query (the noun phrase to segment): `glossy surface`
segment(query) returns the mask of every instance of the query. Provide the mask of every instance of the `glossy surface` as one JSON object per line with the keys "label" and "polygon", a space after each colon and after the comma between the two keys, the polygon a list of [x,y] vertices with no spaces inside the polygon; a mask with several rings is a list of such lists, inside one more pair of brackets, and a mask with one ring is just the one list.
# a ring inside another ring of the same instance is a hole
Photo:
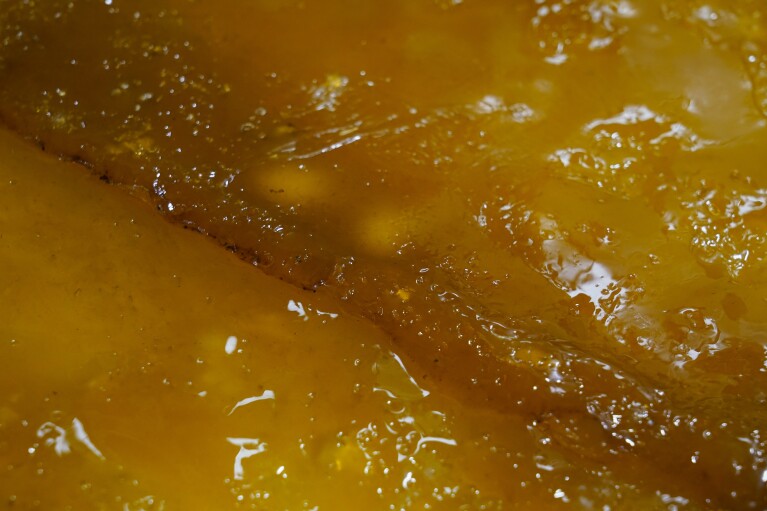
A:
{"label": "glossy surface", "polygon": [[[417,507],[438,509],[475,508],[510,498],[528,501],[553,500],[548,486],[567,484],[562,474],[546,475],[547,485],[535,478],[541,466],[557,463],[557,455],[528,443],[526,422],[489,411],[470,411],[435,390],[428,380],[410,372],[412,364],[394,353],[389,339],[369,323],[349,317],[336,302],[264,276],[197,234],[168,225],[146,205],[82,172],[77,166],[60,163],[0,131],[2,222],[2,320],[0,351],[0,486],[5,509],[293,509]],[[590,488],[598,482],[593,475],[575,466],[567,471],[573,481]],[[490,469],[514,474],[528,484],[507,489]]]}
{"label": "glossy surface", "polygon": [[[489,435],[477,449],[484,471],[480,478],[467,452],[458,453],[453,466],[480,479],[487,504],[514,506],[761,509],[766,505],[765,319],[767,202],[765,166],[767,95],[767,12],[762,2],[519,2],[481,1],[321,2],[224,0],[220,2],[29,2],[3,1],[0,110],[8,126],[39,141],[47,150],[85,163],[98,175],[150,199],[167,217],[208,234],[267,273],[371,321],[393,341],[392,350],[405,358],[471,422],[489,414],[502,436]],[[531,466],[539,450],[556,452],[560,461],[530,478],[482,456],[483,449],[506,449]],[[193,268],[203,287],[212,277],[201,261]],[[170,300],[167,311],[183,311],[183,305]],[[324,365],[305,352],[303,364]],[[407,505],[383,498],[381,507]],[[172,268],[176,259],[154,256]]]}

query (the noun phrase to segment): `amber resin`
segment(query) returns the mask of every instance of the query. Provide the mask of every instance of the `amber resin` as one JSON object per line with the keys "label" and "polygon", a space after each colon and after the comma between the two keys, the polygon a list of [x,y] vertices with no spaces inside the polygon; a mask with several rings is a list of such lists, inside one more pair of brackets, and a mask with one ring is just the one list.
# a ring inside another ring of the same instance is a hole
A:
{"label": "amber resin", "polygon": [[[44,1],[0,1],[0,114],[6,126],[51,154],[47,157],[4,134],[4,242],[6,327],[1,363],[8,390],[0,411],[0,461],[9,458],[0,489],[15,506],[123,506],[180,509],[424,509],[761,509],[767,506],[767,350],[767,167],[767,6],[759,1],[592,1],[398,0]],[[56,164],[50,155],[81,164]]]}

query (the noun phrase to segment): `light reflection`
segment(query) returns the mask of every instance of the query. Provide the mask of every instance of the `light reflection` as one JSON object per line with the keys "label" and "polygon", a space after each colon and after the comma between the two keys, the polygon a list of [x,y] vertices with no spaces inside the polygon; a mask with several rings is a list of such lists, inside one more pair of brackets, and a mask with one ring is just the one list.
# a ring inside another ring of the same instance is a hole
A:
{"label": "light reflection", "polygon": [[408,471],[403,479],[402,484],[403,489],[407,490],[408,489],[408,485],[415,480],[411,471]]}
{"label": "light reflection", "polygon": [[[626,29],[620,21],[636,17],[637,11],[629,1],[611,2],[579,2],[575,1],[553,2],[538,0],[536,13],[531,20],[532,26],[538,30],[538,45],[540,49],[551,53],[543,58],[549,64],[560,65],[566,62],[569,57],[565,50],[571,48],[576,51],[579,46],[592,52],[602,50],[611,46]],[[577,33],[572,33],[571,23],[583,25]]]}
{"label": "light reflection", "polygon": [[548,216],[540,215],[539,224],[542,236],[541,248],[545,258],[542,266],[543,274],[550,282],[573,298],[583,295],[587,296],[595,309],[595,319],[608,323],[618,313],[626,307],[629,301],[628,294],[622,283],[605,264],[591,259],[566,240],[565,235],[560,229],[556,220]]}
{"label": "light reflection", "polygon": [[[37,429],[36,435],[39,439],[43,439],[46,446],[53,447],[56,454],[62,456],[71,452],[71,445],[68,439],[68,431],[52,422],[46,422]],[[102,460],[106,458],[97,447],[93,444],[82,423],[78,418],[73,418],[72,423],[71,430],[76,440],[95,456]]]}
{"label": "light reflection", "polygon": [[[662,155],[679,150],[693,153],[714,145],[715,141],[703,138],[687,126],[653,110],[645,105],[628,104],[614,116],[598,118],[584,124],[567,147],[556,149],[549,154],[548,160],[561,166],[560,172],[568,179],[585,182],[594,187],[633,197],[642,189],[637,184],[650,179],[651,174],[646,174],[644,168],[636,165],[645,162],[651,162]],[[638,173],[634,168],[641,169]]]}
{"label": "light reflection", "polygon": [[149,495],[141,498],[131,503],[127,503],[123,504],[123,511],[165,511],[165,501],[157,499],[153,496]]}
{"label": "light reflection", "polygon": [[84,427],[82,423],[78,418],[74,418],[72,422],[73,429],[76,439],[92,452],[96,456],[101,459],[105,459],[102,453],[96,447],[90,439],[88,435],[85,431]]}
{"label": "light reflection", "polygon": [[66,431],[59,426],[51,422],[46,422],[39,427],[37,431],[37,438],[44,439],[47,446],[53,446],[56,453],[60,456],[70,453],[71,449],[66,437]]}
{"label": "light reflection", "polygon": [[[643,105],[627,105],[621,112],[614,116],[602,119],[596,119],[586,124],[583,128],[583,133],[595,133],[594,138],[598,140],[607,136],[618,139],[622,138],[620,133],[613,131],[615,126],[629,127],[644,124],[656,124],[656,130],[648,130],[648,133],[642,132],[636,135],[636,139],[627,141],[630,147],[637,149],[641,148],[641,138],[651,137],[648,142],[650,146],[657,146],[674,139],[681,144],[683,148],[691,152],[697,151],[713,144],[713,141],[701,138],[688,127],[679,122],[672,122],[668,117],[658,113]],[[652,137],[657,129],[665,130]]]}
{"label": "light reflection", "polygon": [[[601,291],[605,290],[605,283],[607,287],[614,286],[617,292],[619,306],[626,308],[628,298],[622,294],[628,286],[625,282],[621,282],[616,273],[623,271],[618,267],[612,267],[608,261],[601,260],[599,256],[595,256],[587,251],[586,255],[579,254],[576,246],[566,240],[552,240],[552,243],[543,245],[544,258],[549,260],[569,251],[574,259],[571,261],[566,260],[561,263],[557,261],[549,265],[552,280],[563,282],[570,282],[565,287],[563,283],[563,288],[567,290],[568,294],[571,298],[576,298],[584,294],[588,297],[590,301],[596,305],[600,302]],[[578,32],[585,32],[584,39],[587,39],[589,49],[597,49],[602,48],[610,44],[620,33],[602,33],[602,31],[590,32],[593,28],[590,24],[595,24],[602,23],[607,19],[614,17],[613,13],[603,11],[602,9],[611,8],[615,9],[615,5],[624,5],[620,2],[579,2],[563,3],[545,2],[541,1],[536,7],[545,3],[547,9],[552,9],[551,17],[568,18],[563,23],[555,20],[549,25],[565,27],[574,25]],[[407,431],[407,428],[415,429],[417,426],[429,432],[440,429],[424,426],[422,422],[422,416],[419,412],[418,406],[411,406],[412,404],[402,397],[404,393],[395,388],[389,387],[384,383],[375,389],[381,391],[377,397],[383,400],[389,398],[394,404],[390,408],[386,408],[384,413],[391,413],[397,416],[385,424],[386,430],[392,434],[398,434],[397,431]],[[683,126],[679,124],[671,124],[655,131],[662,131],[657,137],[655,132],[648,139],[650,145],[666,144],[669,140],[676,139],[684,136]],[[567,374],[568,369],[564,361],[554,358],[545,371],[548,371],[549,382],[560,383]],[[573,48],[561,47],[564,45],[571,44],[571,41],[566,40],[567,32],[561,30],[556,36],[562,39],[556,47],[556,51],[565,55],[572,55],[576,57],[578,48]],[[406,374],[409,381],[404,384],[396,384],[406,388],[408,392],[412,390],[414,396],[418,396],[418,391],[420,388],[420,399],[427,397],[426,391],[415,382],[410,374]],[[605,126],[605,141],[611,141],[615,143],[617,147],[625,142],[620,135],[623,133],[611,127]],[[295,309],[291,312],[296,312],[306,320],[305,312],[311,314],[311,310],[298,302]],[[499,108],[504,107],[498,98],[490,98],[488,101],[490,110],[496,110]],[[238,406],[243,406],[255,401],[258,396],[251,396],[240,401],[232,409],[230,413],[234,412]],[[352,142],[356,136],[360,136],[356,132],[344,133],[339,132],[337,136],[342,137],[341,141],[348,140]],[[579,111],[577,109],[572,112],[568,109],[564,109],[564,113],[557,114],[568,118],[577,117]],[[228,406],[239,397],[250,395],[246,392],[242,394],[240,389],[239,391],[233,391],[232,395],[237,397],[226,402]],[[621,169],[620,163],[616,163],[612,161],[606,161],[606,168],[612,170]],[[457,132],[454,138],[451,133],[450,139],[456,147],[461,138],[461,133]],[[568,346],[554,346],[550,351],[556,356],[560,347],[563,351],[567,351]],[[582,10],[581,6],[586,7],[591,15],[590,19],[580,16]],[[307,132],[312,131],[312,136],[316,135],[319,131],[313,131],[313,129],[320,129],[308,122],[303,124],[309,126]],[[686,351],[688,357],[692,356],[696,357],[698,353],[697,348],[692,348]],[[636,155],[623,159],[627,166],[636,161]],[[481,88],[479,95],[472,95],[469,99],[470,101],[482,96],[486,89]],[[544,27],[540,34],[549,33],[554,33],[554,30],[548,30],[548,27]],[[579,41],[573,38],[572,45],[583,45],[585,41]],[[735,254],[738,257],[748,258],[748,252]],[[332,150],[340,146],[331,144],[326,146],[327,149]],[[484,304],[492,307],[496,305],[488,300],[484,300]],[[655,344],[652,340],[654,337],[647,337],[649,346]],[[603,315],[610,307],[604,306],[600,311]],[[343,115],[338,115],[338,121],[347,121]],[[236,344],[231,347],[227,352],[234,352],[236,349]],[[411,435],[408,433],[404,436],[409,436],[409,438],[417,438],[417,435]],[[530,154],[535,153],[535,147],[530,147]],[[442,326],[455,317],[450,317],[447,321],[437,326]],[[480,297],[476,301],[482,304],[484,297]],[[467,372],[474,364],[466,364]],[[551,329],[552,335],[556,335],[558,330]],[[651,124],[655,121],[648,117],[647,122]],[[333,79],[329,78],[328,82],[338,81],[338,78]],[[553,46],[550,45],[546,51],[550,53]],[[595,356],[601,356],[600,351],[595,351]],[[576,67],[576,58],[573,58],[573,67]],[[605,373],[612,373],[611,369],[608,367]],[[231,103],[237,104],[237,96]],[[582,111],[593,105],[585,105]],[[622,377],[619,373],[615,373],[616,378]],[[317,139],[325,145],[326,140]],[[542,286],[548,288],[545,282],[541,282]],[[326,110],[330,110],[335,105],[330,105]],[[552,389],[562,389],[562,387],[556,387],[552,386]],[[216,402],[213,398],[205,402]],[[337,158],[343,158],[340,151]],[[403,124],[403,129],[409,126],[408,124]],[[220,350],[220,345],[216,342],[216,347]],[[560,267],[554,267],[553,264],[560,264]],[[413,102],[420,107],[422,106],[416,101]],[[514,97],[513,93],[509,93],[509,97]],[[486,217],[480,217],[484,223]],[[173,130],[178,138],[178,131]],[[258,374],[257,370],[253,369],[253,373]],[[404,367],[399,360],[401,367],[404,371]],[[392,177],[396,177],[394,172],[392,171]],[[561,8],[562,16],[558,15]],[[162,94],[163,88],[158,89]],[[459,372],[464,368],[458,367]],[[577,4],[571,8],[570,4]],[[284,300],[281,305],[284,309]],[[352,133],[354,137],[348,138]],[[333,153],[332,157],[336,157],[337,155]],[[467,360],[467,362],[475,362],[472,360]],[[300,104],[295,106],[300,109]],[[429,155],[429,150],[424,153]],[[387,420],[392,418],[387,415]],[[608,56],[613,57],[612,52]],[[273,106],[270,104],[270,112]],[[589,329],[588,334],[593,333]],[[217,109],[219,104],[216,100]],[[210,179],[214,178],[212,173]],[[616,86],[621,85],[616,82]],[[440,102],[435,100],[435,104]],[[428,142],[424,140],[424,145]],[[451,148],[447,147],[445,149],[449,150]],[[710,228],[705,230],[710,232]],[[481,251],[482,247],[477,248]],[[217,408],[216,413],[220,412]],[[580,25],[586,25],[585,28]],[[275,116],[277,110],[275,107]],[[432,131],[438,131],[436,128]],[[587,144],[583,147],[589,147]],[[407,346],[406,343],[401,346]],[[319,99],[324,100],[321,96]],[[566,356],[570,355],[569,351]],[[305,129],[302,125],[301,129]],[[647,143],[646,139],[643,143]],[[369,389],[366,385],[365,389]],[[474,358],[470,356],[467,358]]]}
{"label": "light reflection", "polygon": [[747,191],[734,187],[730,189],[713,188],[701,180],[700,188],[691,190],[691,197],[680,199],[678,207],[678,214],[692,231],[692,246],[701,261],[710,265],[723,264],[726,270],[732,278],[738,278],[747,267],[758,264],[764,260],[761,249],[767,244],[767,238],[761,225],[763,212],[767,206],[767,190],[762,188]]}
{"label": "light reflection", "polygon": [[313,105],[315,110],[320,111],[325,110],[331,112],[335,111],[338,105],[340,98],[349,84],[349,78],[338,74],[329,74],[321,84],[316,82],[309,90],[312,100]]}
{"label": "light reflection", "polygon": [[226,341],[225,346],[225,353],[229,355],[233,354],[237,348],[238,340],[236,336],[229,336]]}
{"label": "light reflection", "polygon": [[390,352],[387,357],[383,357],[376,362],[373,367],[374,372],[377,376],[378,381],[381,385],[374,388],[374,391],[378,391],[383,392],[393,398],[400,398],[408,400],[415,400],[427,397],[429,395],[429,391],[420,387],[416,380],[410,375],[401,359],[397,354]]}
{"label": "light reflection", "polygon": [[[423,401],[430,395],[426,389],[421,388],[408,371],[400,357],[396,353],[389,352],[375,363],[373,368],[377,378],[377,384],[374,391],[383,393],[389,399],[388,410],[396,416],[396,420],[386,420],[383,425],[385,429],[395,440],[397,464],[416,465],[416,458],[424,446],[431,443],[453,446],[458,445],[455,440],[444,434],[444,427],[433,430],[434,426],[429,424],[428,417],[422,414]],[[377,435],[377,425],[370,424],[358,432],[358,438],[368,437],[372,434]],[[446,417],[440,411],[432,410],[428,413],[441,425]],[[359,444],[369,461],[373,458],[368,454],[369,450],[368,444]],[[410,478],[405,474],[406,489],[415,479],[411,473]]]}
{"label": "light reflection", "polygon": [[237,438],[229,437],[225,440],[233,445],[239,447],[239,451],[235,457],[233,471],[233,476],[235,480],[244,480],[244,473],[243,460],[247,459],[251,457],[265,452],[267,448],[267,444],[256,438]]}
{"label": "light reflection", "polygon": [[456,446],[458,445],[456,440],[451,438],[447,438],[432,436],[422,436],[417,442],[416,448],[413,454],[415,456],[424,445],[430,443],[437,443],[450,446]]}
{"label": "light reflection", "polygon": [[307,321],[308,317],[305,310],[304,305],[300,302],[295,301],[291,299],[288,303],[287,308],[288,311],[295,312],[305,321]]}
{"label": "light reflection", "polygon": [[228,415],[232,415],[237,409],[255,402],[267,400],[275,400],[275,393],[271,390],[265,390],[261,395],[257,396],[253,396],[239,400],[231,410]]}
{"label": "light reflection", "polygon": [[[431,498],[434,474],[450,470],[442,464],[443,455],[437,448],[455,448],[459,442],[450,435],[446,413],[433,409],[431,392],[420,385],[399,355],[375,346],[368,367],[367,382],[362,385],[369,391],[358,395],[369,403],[363,406],[364,414],[348,423],[338,424],[336,434],[323,439],[310,437],[309,443],[321,452],[320,460],[339,471],[339,477],[379,477],[384,474],[388,483],[380,486],[380,493],[395,502],[407,503],[415,499]],[[254,435],[250,437],[228,437],[226,442],[239,448],[233,463],[233,481],[245,481],[235,487],[239,491],[245,489],[250,493],[287,477],[286,463],[292,459],[268,448],[272,443],[269,438]],[[274,401],[276,406],[292,406],[289,398],[276,404],[276,393],[270,389],[258,395],[241,399],[229,412],[229,416],[242,407],[264,401]],[[266,472],[249,474],[246,460],[257,455],[263,456],[262,464],[273,465]],[[318,411],[328,408],[328,403],[321,403],[318,397],[306,411],[311,419],[317,417]],[[303,460],[313,452],[301,440],[295,453]],[[372,418],[367,415],[370,409],[376,410]],[[304,311],[311,314],[312,310],[304,305]]]}
{"label": "light reflection", "polygon": [[468,106],[468,110],[474,114],[483,115],[495,114],[499,113],[506,114],[510,114],[505,118],[512,122],[517,123],[524,123],[540,117],[530,106],[524,103],[516,103],[509,105],[500,97],[492,94],[487,94],[475,103]]}

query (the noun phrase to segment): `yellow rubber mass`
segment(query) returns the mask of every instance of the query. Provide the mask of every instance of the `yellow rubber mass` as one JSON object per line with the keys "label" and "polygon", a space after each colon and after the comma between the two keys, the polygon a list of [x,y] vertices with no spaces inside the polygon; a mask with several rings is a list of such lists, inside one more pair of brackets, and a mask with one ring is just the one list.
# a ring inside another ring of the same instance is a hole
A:
{"label": "yellow rubber mass", "polygon": [[761,1],[637,0],[325,0],[142,0],[58,1],[0,0],[0,173],[0,479],[0,509],[226,510],[573,509],[698,510],[767,509],[767,23],[767,4]]}

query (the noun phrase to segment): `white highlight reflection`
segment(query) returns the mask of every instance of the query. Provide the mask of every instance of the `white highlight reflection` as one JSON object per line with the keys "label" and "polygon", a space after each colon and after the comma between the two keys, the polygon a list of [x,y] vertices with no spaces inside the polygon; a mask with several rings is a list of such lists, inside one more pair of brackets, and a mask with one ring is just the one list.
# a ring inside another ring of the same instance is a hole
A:
{"label": "white highlight reflection", "polygon": [[77,440],[79,441],[95,455],[101,459],[105,459],[105,458],[98,448],[94,445],[85,431],[84,427],[82,423],[78,418],[74,418],[72,423],[73,427],[73,431]]}
{"label": "white highlight reflection", "polygon": [[46,422],[39,427],[37,431],[37,437],[41,439],[48,437],[45,441],[45,445],[54,447],[55,452],[60,456],[70,453],[71,449],[66,437],[66,431],[59,426],[51,422]]}
{"label": "white highlight reflection", "polygon": [[438,443],[451,446],[457,446],[457,441],[451,438],[447,438],[432,436],[422,436],[418,441],[413,455],[417,454],[422,447],[424,445],[428,443]]}
{"label": "white highlight reflection", "polygon": [[372,390],[379,392],[383,392],[393,398],[399,398],[409,400],[415,400],[427,397],[431,393],[427,390],[422,388],[407,370],[403,362],[396,353],[390,352],[388,357],[382,359],[375,363],[374,370],[378,377],[378,383],[381,385],[376,387]]}
{"label": "white highlight reflection", "polygon": [[309,320],[308,319],[304,306],[301,302],[297,302],[291,299],[288,303],[287,308],[288,311],[295,312],[305,321]]}
{"label": "white highlight reflection", "polygon": [[582,294],[586,295],[597,311],[596,318],[600,320],[604,320],[618,312],[624,307],[627,299],[625,290],[609,268],[604,264],[594,260],[583,254],[575,247],[567,242],[556,221],[550,218],[541,217],[541,226],[543,231],[554,233],[554,238],[543,241],[542,246],[546,259],[544,274],[549,281],[565,292],[572,298]]}
{"label": "white highlight reflection", "polygon": [[230,437],[226,440],[231,444],[240,448],[235,458],[233,471],[235,480],[242,480],[244,476],[243,460],[247,459],[258,454],[265,452],[267,447],[266,443],[262,442],[258,439],[246,438],[234,438]]}
{"label": "white highlight reflection", "polygon": [[225,350],[226,354],[230,355],[234,353],[237,347],[238,341],[237,337],[235,336],[229,336],[226,341],[225,346]]}
{"label": "white highlight reflection", "polygon": [[265,390],[261,395],[257,396],[253,396],[243,399],[236,403],[228,415],[231,415],[236,410],[241,407],[248,405],[255,402],[267,400],[275,400],[275,393],[271,390]]}
{"label": "white highlight reflection", "polygon": [[[66,430],[52,422],[46,422],[39,427],[36,433],[37,437],[44,440],[44,444],[48,446],[52,446],[57,455],[62,456],[71,452],[71,445],[67,437],[68,434]],[[79,442],[98,458],[103,460],[105,458],[99,449],[93,443],[86,432],[82,422],[75,417],[72,422],[72,432],[76,440]]]}

